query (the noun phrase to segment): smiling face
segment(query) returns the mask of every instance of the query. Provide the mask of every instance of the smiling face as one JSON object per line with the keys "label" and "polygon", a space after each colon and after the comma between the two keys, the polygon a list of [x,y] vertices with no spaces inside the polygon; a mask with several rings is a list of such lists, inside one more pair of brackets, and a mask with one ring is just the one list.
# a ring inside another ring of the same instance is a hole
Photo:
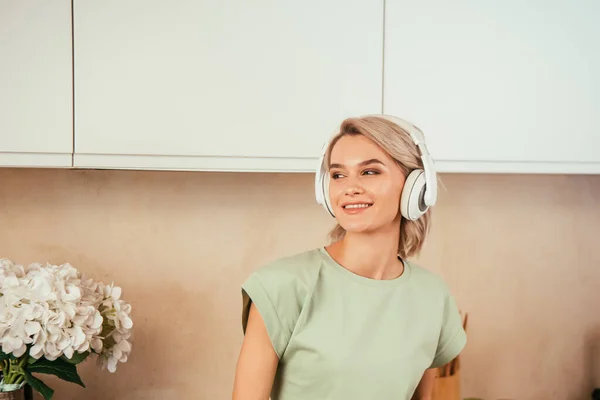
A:
{"label": "smiling face", "polygon": [[329,193],[334,213],[339,224],[349,233],[366,233],[397,226],[401,218],[399,210],[400,198],[405,181],[405,177],[401,168],[385,151],[369,138],[360,135],[343,135],[334,145],[330,153]]}

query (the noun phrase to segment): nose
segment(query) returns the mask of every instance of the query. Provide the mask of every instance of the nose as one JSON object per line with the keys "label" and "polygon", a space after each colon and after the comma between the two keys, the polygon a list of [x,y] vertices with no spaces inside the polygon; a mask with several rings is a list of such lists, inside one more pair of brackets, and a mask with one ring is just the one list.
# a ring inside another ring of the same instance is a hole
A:
{"label": "nose", "polygon": [[345,188],[344,189],[344,193],[349,196],[358,195],[364,193],[364,189],[356,179],[349,179]]}

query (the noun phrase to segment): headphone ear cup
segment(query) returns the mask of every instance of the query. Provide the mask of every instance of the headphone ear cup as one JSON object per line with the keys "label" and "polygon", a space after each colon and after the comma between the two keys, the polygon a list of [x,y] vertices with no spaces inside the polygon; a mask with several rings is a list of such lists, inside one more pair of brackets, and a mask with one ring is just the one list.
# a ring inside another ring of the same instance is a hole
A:
{"label": "headphone ear cup", "polygon": [[335,217],[331,204],[329,196],[329,177],[328,172],[323,163],[328,143],[324,143],[321,152],[319,159],[319,163],[315,175],[315,197],[318,204],[322,205],[329,214],[333,217]]}
{"label": "headphone ear cup", "polygon": [[329,177],[326,172],[323,175],[322,195],[324,200],[323,205],[324,207],[332,217],[335,217],[331,203],[329,193]]}
{"label": "headphone ear cup", "polygon": [[416,220],[422,216],[428,209],[424,202],[424,196],[426,185],[425,175],[424,170],[419,169],[412,171],[406,179],[401,197],[401,215],[408,220]]}
{"label": "headphone ear cup", "polygon": [[334,218],[333,208],[330,201],[329,192],[329,177],[326,172],[323,168],[319,168],[316,175],[315,182],[315,196],[318,204],[322,205],[325,210]]}

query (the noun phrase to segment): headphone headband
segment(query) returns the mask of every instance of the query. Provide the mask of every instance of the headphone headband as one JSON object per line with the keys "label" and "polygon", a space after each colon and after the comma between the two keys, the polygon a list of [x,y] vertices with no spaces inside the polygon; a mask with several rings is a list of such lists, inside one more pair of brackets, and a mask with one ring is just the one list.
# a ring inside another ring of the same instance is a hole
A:
{"label": "headphone headband", "polygon": [[[423,170],[419,169],[411,172],[406,180],[402,195],[401,204],[402,214],[408,219],[415,220],[425,213],[429,207],[433,206],[437,200],[437,187],[436,174],[433,161],[428,151],[422,131],[413,124],[403,119],[394,116],[382,114],[371,114],[363,117],[375,117],[384,119],[396,125],[404,132],[410,136],[412,140],[419,150],[423,164]],[[329,200],[329,180],[328,167],[324,165],[325,157],[331,138],[322,146],[318,167],[315,178],[315,193],[317,202],[323,206],[334,217],[333,209]]]}

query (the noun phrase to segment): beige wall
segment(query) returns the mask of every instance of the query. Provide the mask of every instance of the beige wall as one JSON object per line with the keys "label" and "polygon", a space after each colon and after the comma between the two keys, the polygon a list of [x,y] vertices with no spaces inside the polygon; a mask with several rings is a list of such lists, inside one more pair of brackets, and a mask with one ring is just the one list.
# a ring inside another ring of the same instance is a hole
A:
{"label": "beige wall", "polygon": [[[332,221],[314,202],[312,176],[305,174],[256,174],[165,172],[38,170],[0,169],[0,255],[21,262],[68,262],[99,279],[123,286],[123,296],[132,303],[136,333],[132,358],[113,375],[98,371],[92,361],[81,366],[81,374],[89,389],[46,379],[56,390],[56,399],[230,399],[234,368],[241,339],[239,285],[251,271],[270,259],[323,244]],[[454,292],[460,307],[470,312],[468,347],[463,354],[463,394],[493,399],[588,399],[592,385],[600,385],[600,290],[600,176],[443,175],[445,185],[436,208],[432,234],[420,261],[422,265],[442,274]]]}

